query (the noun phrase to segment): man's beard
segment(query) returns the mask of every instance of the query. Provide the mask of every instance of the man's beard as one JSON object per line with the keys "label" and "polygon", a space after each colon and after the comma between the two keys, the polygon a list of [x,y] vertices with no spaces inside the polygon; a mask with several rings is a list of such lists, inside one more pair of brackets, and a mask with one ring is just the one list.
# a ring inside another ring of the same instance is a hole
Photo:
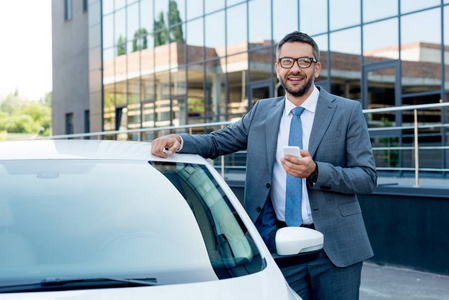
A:
{"label": "man's beard", "polygon": [[294,91],[287,87],[283,78],[281,77],[280,76],[279,80],[286,92],[294,97],[301,97],[308,92],[314,82],[315,72],[315,70],[312,75],[306,82],[306,83],[303,87],[296,91]]}

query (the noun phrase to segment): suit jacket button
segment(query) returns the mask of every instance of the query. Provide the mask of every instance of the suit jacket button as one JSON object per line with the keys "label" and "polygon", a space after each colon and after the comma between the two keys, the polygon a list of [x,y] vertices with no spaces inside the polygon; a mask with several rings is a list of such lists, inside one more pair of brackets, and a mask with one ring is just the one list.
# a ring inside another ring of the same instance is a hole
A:
{"label": "suit jacket button", "polygon": [[271,187],[270,183],[267,183],[266,186],[268,188],[270,188]]}
{"label": "suit jacket button", "polygon": [[261,207],[257,207],[256,211],[257,209],[257,212],[261,212],[262,208]]}

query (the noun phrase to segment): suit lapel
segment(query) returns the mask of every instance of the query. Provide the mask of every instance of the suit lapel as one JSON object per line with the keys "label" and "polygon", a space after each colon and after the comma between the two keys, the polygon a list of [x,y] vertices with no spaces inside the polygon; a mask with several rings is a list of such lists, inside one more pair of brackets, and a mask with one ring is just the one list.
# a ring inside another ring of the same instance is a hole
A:
{"label": "suit lapel", "polygon": [[320,89],[320,93],[317,104],[316,109],[315,115],[310,137],[309,144],[309,152],[312,157],[313,158],[316,151],[322,139],[330,124],[335,112],[337,105],[333,102],[334,98],[331,94],[327,93],[324,89]]}
{"label": "suit lapel", "polygon": [[279,130],[280,122],[285,104],[284,97],[275,99],[278,101],[272,101],[274,102],[272,107],[270,107],[267,113],[267,117],[265,122],[266,140],[266,150],[269,172],[270,175],[272,172],[276,155],[278,134]]}

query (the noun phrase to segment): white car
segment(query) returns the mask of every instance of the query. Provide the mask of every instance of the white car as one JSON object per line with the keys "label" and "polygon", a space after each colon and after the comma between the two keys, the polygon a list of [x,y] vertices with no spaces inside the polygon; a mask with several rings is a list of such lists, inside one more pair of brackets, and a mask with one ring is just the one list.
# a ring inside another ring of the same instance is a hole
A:
{"label": "white car", "polygon": [[[276,263],[238,200],[224,181],[210,164],[200,156],[176,154],[166,160],[150,155],[150,143],[106,141],[69,140],[64,141],[28,141],[0,142],[0,299],[208,299],[300,299],[288,286]],[[276,238],[280,264],[286,258],[301,259],[301,255],[290,255],[310,251],[315,253],[322,248],[323,238],[321,233],[306,228],[285,228],[278,231]]]}

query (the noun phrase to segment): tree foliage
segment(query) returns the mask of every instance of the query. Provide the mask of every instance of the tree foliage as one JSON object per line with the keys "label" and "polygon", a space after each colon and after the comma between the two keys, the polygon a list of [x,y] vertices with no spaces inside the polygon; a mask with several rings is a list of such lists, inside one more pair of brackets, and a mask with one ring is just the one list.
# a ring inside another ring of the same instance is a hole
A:
{"label": "tree foliage", "polygon": [[123,55],[127,53],[126,50],[126,42],[125,38],[122,37],[122,35],[120,35],[118,40],[117,43],[117,56]]}
{"label": "tree foliage", "polygon": [[148,48],[147,35],[147,30],[144,28],[140,28],[142,29],[138,30],[134,33],[133,48],[133,52],[141,50],[146,49]]}
{"label": "tree foliage", "polygon": [[[167,28],[163,12],[160,12],[159,17],[158,15],[158,20],[154,20],[155,42],[155,46],[159,46],[162,45],[167,44],[169,40],[169,36],[167,32]],[[169,5],[169,10],[167,14],[167,19],[169,26],[174,25],[182,22],[179,11],[177,6],[177,2],[173,0],[170,0]],[[170,29],[170,42],[184,43],[184,40],[182,26],[176,26]]]}
{"label": "tree foliage", "polygon": [[44,135],[50,135],[51,119],[51,93],[47,93],[45,97],[39,101],[31,101],[25,100],[17,93],[11,94],[0,100],[0,132],[15,133],[24,133]]}

